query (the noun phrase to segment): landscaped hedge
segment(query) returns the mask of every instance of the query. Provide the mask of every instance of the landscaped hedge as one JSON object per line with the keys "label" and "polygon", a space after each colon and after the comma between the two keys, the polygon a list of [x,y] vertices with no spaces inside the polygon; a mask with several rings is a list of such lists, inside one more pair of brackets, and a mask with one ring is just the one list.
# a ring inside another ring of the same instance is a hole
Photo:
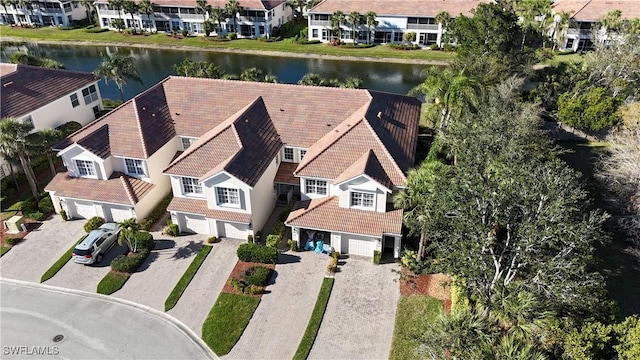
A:
{"label": "landscaped hedge", "polygon": [[5,242],[9,245],[13,245],[11,246],[18,244],[22,239],[21,237],[15,236],[7,236],[9,237],[5,238]]}
{"label": "landscaped hedge", "polygon": [[97,293],[103,294],[105,295],[109,295],[115,292],[120,289],[129,278],[129,274],[124,274],[109,272],[99,283],[97,287]]}
{"label": "landscaped hedge", "polygon": [[268,283],[271,276],[271,269],[263,266],[253,266],[245,271],[244,277],[244,281],[249,285],[260,286],[266,286]]}
{"label": "landscaped hedge", "polygon": [[84,230],[88,233],[98,228],[106,222],[103,218],[97,216],[93,216],[95,217],[90,218],[84,226]]}
{"label": "landscaped hedge", "polygon": [[422,48],[419,45],[415,44],[410,45],[406,44],[394,44],[390,43],[386,45],[392,49],[401,50],[417,50]]}
{"label": "landscaped hedge", "polygon": [[136,271],[139,266],[143,263],[150,253],[150,251],[146,248],[141,248],[138,252],[131,256],[125,255],[119,255],[112,261],[111,266],[112,270],[119,272],[128,273],[132,273]]}
{"label": "landscaped hedge", "polygon": [[38,207],[42,213],[49,214],[53,212],[54,211],[54,207],[50,196],[47,196],[42,198],[38,204]]}
{"label": "landscaped hedge", "polygon": [[170,192],[158,205],[151,213],[151,214],[141,221],[140,225],[144,230],[149,231],[153,225],[159,221],[166,212],[167,207],[174,195]]}
{"label": "landscaped hedge", "polygon": [[256,244],[244,243],[239,246],[237,250],[237,254],[238,258],[242,261],[249,262],[255,262],[269,264],[274,264],[277,262],[278,252],[276,248],[272,248]]}

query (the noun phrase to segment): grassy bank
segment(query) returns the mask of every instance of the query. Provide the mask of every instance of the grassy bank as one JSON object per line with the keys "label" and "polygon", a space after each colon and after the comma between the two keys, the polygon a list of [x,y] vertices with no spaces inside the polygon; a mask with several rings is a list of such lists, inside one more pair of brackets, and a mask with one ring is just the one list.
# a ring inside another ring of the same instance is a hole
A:
{"label": "grassy bank", "polygon": [[430,323],[434,321],[443,311],[443,303],[439,300],[428,296],[418,295],[413,295],[409,296],[402,296],[398,303],[395,325],[391,349],[389,358],[393,360],[398,359],[411,359],[420,358],[416,351],[419,346],[418,338],[428,329]]}
{"label": "grassy bank", "polygon": [[71,247],[41,276],[41,283],[46,281],[53,277],[57,272],[61,270],[64,265],[71,259],[73,251],[78,243],[84,239],[84,235]]}
{"label": "grassy bank", "polygon": [[305,332],[301,341],[293,358],[295,360],[302,360],[307,359],[319,330],[330,296],[334,280],[333,278],[325,278],[319,292],[317,300]]}
{"label": "grassy bank", "polygon": [[203,246],[191,263],[168,297],[165,302],[164,308],[166,312],[171,309],[175,306],[200,267],[213,248],[210,246]]}
{"label": "grassy bank", "polygon": [[115,292],[122,288],[130,276],[130,274],[119,273],[109,272],[99,283],[97,286],[97,293],[106,295],[110,295]]}

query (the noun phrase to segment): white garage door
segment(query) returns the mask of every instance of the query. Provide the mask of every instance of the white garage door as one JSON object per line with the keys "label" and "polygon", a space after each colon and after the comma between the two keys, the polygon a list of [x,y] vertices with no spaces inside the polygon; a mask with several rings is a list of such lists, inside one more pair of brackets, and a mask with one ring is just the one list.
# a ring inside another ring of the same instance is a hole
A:
{"label": "white garage door", "polygon": [[132,218],[132,212],[130,208],[126,208],[114,207],[107,206],[105,209],[105,220],[112,222],[119,222],[128,219]]}
{"label": "white garage door", "polygon": [[238,239],[247,239],[247,226],[243,224],[234,223],[226,222],[218,222],[218,229],[219,237],[233,238]]}
{"label": "white garage door", "polygon": [[189,232],[201,234],[209,234],[208,222],[204,216],[191,215],[185,214],[183,223],[184,225],[180,230],[184,232]]}
{"label": "white garage door", "polygon": [[73,213],[73,217],[78,218],[83,218],[88,219],[97,215],[95,208],[91,202],[74,201],[72,207],[74,208]]}
{"label": "white garage door", "polygon": [[348,245],[348,252],[349,254],[373,257],[373,253],[376,247],[376,241],[373,239],[367,240],[369,239],[358,239],[350,238]]}

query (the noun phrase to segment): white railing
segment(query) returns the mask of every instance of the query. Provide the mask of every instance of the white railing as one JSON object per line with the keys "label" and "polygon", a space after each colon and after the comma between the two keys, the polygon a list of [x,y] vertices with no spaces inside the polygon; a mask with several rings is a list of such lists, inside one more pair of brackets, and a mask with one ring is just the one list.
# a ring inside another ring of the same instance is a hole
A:
{"label": "white railing", "polygon": [[407,29],[426,30],[430,30],[435,31],[439,30],[439,25],[437,24],[407,24]]}
{"label": "white railing", "polygon": [[310,23],[310,25],[323,26],[330,26],[330,21],[326,20],[311,20]]}

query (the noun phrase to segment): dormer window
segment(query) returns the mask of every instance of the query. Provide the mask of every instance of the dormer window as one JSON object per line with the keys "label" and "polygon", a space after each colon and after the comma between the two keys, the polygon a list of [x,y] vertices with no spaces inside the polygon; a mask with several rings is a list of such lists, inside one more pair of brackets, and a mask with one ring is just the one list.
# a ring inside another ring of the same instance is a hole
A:
{"label": "dormer window", "polygon": [[132,159],[125,159],[125,163],[127,171],[128,174],[133,175],[145,175],[145,173],[142,160]]}
{"label": "dormer window", "polygon": [[90,177],[96,176],[94,165],[92,161],[82,160],[75,160],[76,166],[78,170],[78,174],[81,176]]}
{"label": "dormer window", "polygon": [[294,152],[292,148],[284,148],[284,160],[286,161],[293,162],[294,160]]}
{"label": "dormer window", "polygon": [[238,189],[218,187],[216,187],[216,192],[218,205],[224,206],[225,205],[229,205],[236,206],[240,205]]}
{"label": "dormer window", "polygon": [[374,208],[374,193],[364,192],[352,191],[350,199],[350,206],[359,208],[372,209]]}
{"label": "dormer window", "polygon": [[198,179],[194,178],[183,177],[181,178],[183,194],[186,196],[194,196],[201,197],[203,194],[202,185],[198,181]]}
{"label": "dormer window", "polygon": [[197,140],[196,138],[184,137],[180,137],[182,150],[186,150],[187,149]]}
{"label": "dormer window", "polygon": [[305,182],[305,192],[308,194],[327,195],[327,181],[321,180],[307,179]]}
{"label": "dormer window", "polygon": [[299,154],[300,160],[301,161],[306,154],[306,150],[300,150]]}

